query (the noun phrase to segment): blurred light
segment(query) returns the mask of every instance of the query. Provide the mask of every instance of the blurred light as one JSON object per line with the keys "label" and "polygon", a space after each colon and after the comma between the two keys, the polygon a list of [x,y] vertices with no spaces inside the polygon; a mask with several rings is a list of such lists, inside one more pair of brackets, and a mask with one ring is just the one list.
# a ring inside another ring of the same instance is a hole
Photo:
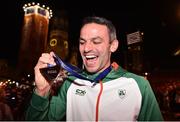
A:
{"label": "blurred light", "polygon": [[145,76],[149,75],[147,74],[149,73],[145,72]]}
{"label": "blurred light", "polygon": [[[37,4],[34,2],[33,1],[31,5],[31,3],[25,4],[24,3],[23,9],[26,14],[28,8],[29,10],[29,6],[31,9],[32,7],[36,9],[38,8],[36,7],[39,7],[46,11],[47,12],[46,17],[50,19],[51,18],[53,13],[52,14],[52,10],[49,10],[51,9],[47,6],[45,5],[41,5],[40,7],[40,3],[37,3]],[[35,10],[35,14],[36,13],[39,11]],[[46,7],[46,8],[45,9],[45,7]]]}
{"label": "blurred light", "polygon": [[34,81],[32,85],[35,86],[36,85]]}
{"label": "blurred light", "polygon": [[15,99],[15,97],[10,98],[13,99]]}
{"label": "blurred light", "polygon": [[180,49],[178,50],[174,53],[174,56],[180,55]]}
{"label": "blurred light", "polygon": [[17,83],[16,81],[16,87],[20,86],[19,85],[18,81]]}

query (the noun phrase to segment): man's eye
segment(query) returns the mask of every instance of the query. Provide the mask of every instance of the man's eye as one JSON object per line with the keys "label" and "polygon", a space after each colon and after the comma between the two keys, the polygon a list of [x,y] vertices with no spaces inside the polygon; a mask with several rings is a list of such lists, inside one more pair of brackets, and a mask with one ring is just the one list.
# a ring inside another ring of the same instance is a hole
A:
{"label": "man's eye", "polygon": [[95,38],[92,40],[94,44],[101,44],[102,43],[102,39],[100,38]]}
{"label": "man's eye", "polygon": [[79,45],[80,43],[81,45],[85,43],[84,41],[79,41]]}
{"label": "man's eye", "polygon": [[101,44],[101,41],[95,40],[97,41],[93,41],[94,44]]}

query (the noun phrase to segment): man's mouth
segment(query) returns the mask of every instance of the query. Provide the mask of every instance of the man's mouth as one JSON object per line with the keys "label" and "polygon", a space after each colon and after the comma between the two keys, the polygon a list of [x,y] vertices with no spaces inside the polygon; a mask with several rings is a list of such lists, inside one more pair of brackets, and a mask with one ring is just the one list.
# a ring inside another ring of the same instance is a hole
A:
{"label": "man's mouth", "polygon": [[86,56],[85,56],[87,60],[92,60],[98,57],[94,55],[88,55]]}
{"label": "man's mouth", "polygon": [[86,63],[90,65],[94,64],[98,57],[99,56],[91,55],[87,55],[85,56],[86,60]]}

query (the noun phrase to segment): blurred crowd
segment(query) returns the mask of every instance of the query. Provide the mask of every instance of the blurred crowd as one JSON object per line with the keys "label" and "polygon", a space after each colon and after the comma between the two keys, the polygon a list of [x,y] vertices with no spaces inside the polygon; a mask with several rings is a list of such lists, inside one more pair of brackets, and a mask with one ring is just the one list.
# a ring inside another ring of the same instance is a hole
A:
{"label": "blurred crowd", "polygon": [[10,80],[2,83],[1,81],[0,86],[0,120],[24,120],[26,107],[29,103],[33,88],[33,85],[27,84],[17,84],[17,82],[13,81],[11,82]]}
{"label": "blurred crowd", "polygon": [[180,81],[176,80],[174,81],[165,81],[153,83],[152,86],[153,89],[157,98],[159,104],[163,115],[165,120],[176,120],[174,121],[180,120]]}

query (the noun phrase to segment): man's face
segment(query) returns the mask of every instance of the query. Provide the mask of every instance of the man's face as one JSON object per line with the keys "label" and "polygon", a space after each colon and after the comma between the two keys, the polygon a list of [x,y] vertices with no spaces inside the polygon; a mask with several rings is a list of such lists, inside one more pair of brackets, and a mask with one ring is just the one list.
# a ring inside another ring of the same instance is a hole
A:
{"label": "man's face", "polygon": [[93,73],[101,72],[109,66],[110,66],[110,58],[111,54],[110,47],[110,41],[107,27],[103,25],[92,23],[91,23],[83,26],[80,32],[80,37],[79,48],[83,61],[85,67],[88,72]]}

